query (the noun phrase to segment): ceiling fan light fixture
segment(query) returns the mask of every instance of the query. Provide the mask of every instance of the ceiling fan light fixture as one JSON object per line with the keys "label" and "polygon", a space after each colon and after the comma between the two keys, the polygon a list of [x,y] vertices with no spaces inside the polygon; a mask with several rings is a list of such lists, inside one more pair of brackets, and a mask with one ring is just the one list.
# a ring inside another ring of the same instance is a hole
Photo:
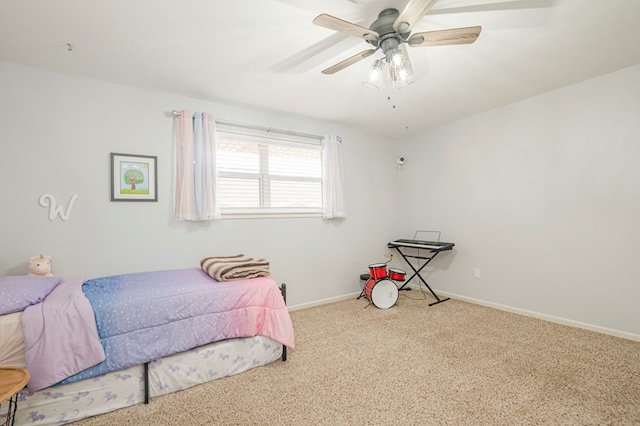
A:
{"label": "ceiling fan light fixture", "polygon": [[410,67],[401,67],[393,69],[391,67],[389,71],[390,76],[391,84],[394,89],[400,89],[414,83],[413,74]]}
{"label": "ceiling fan light fixture", "polygon": [[375,89],[379,89],[384,73],[384,61],[381,59],[377,59],[373,64],[366,78],[363,82],[363,85],[368,88]]}
{"label": "ceiling fan light fixture", "polygon": [[392,50],[387,51],[386,57],[390,67],[400,67],[408,60],[400,49],[397,48]]}
{"label": "ceiling fan light fixture", "polygon": [[405,48],[404,45],[400,45],[397,49],[391,49],[386,52],[386,57],[388,64],[390,81],[394,89],[398,89],[405,87],[414,82],[412,66]]}

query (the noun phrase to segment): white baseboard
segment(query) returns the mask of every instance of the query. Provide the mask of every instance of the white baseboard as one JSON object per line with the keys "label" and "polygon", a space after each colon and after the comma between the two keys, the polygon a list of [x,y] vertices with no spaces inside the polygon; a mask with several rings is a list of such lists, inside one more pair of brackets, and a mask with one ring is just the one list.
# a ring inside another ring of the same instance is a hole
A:
{"label": "white baseboard", "polygon": [[288,306],[288,310],[290,311],[300,310],[309,308],[323,305],[353,298],[357,298],[361,294],[360,290],[359,292],[352,293],[340,296],[320,300],[301,304],[293,305]]}
{"label": "white baseboard", "polygon": [[578,328],[639,342],[640,342],[640,335],[607,328],[581,322],[539,313],[509,306],[486,301],[437,290],[433,290],[440,296],[448,297],[455,299],[493,308],[504,311],[544,320],[551,322]]}

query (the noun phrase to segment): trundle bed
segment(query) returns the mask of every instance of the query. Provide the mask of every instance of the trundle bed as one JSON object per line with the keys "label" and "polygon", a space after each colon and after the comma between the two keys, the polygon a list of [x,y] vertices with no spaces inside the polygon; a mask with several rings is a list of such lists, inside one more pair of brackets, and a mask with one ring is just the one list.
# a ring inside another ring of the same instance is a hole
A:
{"label": "trundle bed", "polygon": [[0,365],[26,366],[32,375],[28,387],[19,394],[15,425],[41,425],[62,424],[144,402],[154,397],[178,391],[192,386],[266,365],[279,359],[286,360],[287,348],[294,348],[293,326],[286,306],[286,285],[279,286],[268,276],[219,282],[200,268],[119,275],[87,280],[18,276],[0,278]]}

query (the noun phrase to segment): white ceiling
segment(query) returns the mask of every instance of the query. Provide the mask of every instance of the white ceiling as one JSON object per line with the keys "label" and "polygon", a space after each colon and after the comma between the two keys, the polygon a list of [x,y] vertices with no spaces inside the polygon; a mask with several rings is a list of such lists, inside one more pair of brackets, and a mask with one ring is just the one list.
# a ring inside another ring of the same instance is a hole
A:
{"label": "white ceiling", "polygon": [[589,78],[640,63],[640,0],[440,0],[416,26],[413,32],[479,25],[484,29],[473,45],[409,48],[416,83],[396,91],[385,88],[378,91],[365,88],[360,82],[379,53],[333,75],[321,75],[321,70],[369,47],[362,39],[346,36],[312,24],[313,17],[325,12],[368,28],[383,8],[394,7],[401,10],[408,0],[0,0],[0,60],[175,94],[300,114],[362,127],[376,133],[398,138],[437,125]]}

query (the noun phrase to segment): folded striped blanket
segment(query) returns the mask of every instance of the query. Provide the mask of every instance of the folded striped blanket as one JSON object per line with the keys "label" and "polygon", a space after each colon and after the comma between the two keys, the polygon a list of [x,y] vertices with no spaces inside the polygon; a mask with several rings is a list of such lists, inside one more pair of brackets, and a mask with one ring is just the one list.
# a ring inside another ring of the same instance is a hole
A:
{"label": "folded striped blanket", "polygon": [[255,259],[241,254],[230,256],[208,257],[202,259],[200,263],[203,270],[210,276],[218,281],[228,281],[242,279],[247,279],[259,277],[267,277],[270,275],[269,266],[269,262],[264,259]]}

